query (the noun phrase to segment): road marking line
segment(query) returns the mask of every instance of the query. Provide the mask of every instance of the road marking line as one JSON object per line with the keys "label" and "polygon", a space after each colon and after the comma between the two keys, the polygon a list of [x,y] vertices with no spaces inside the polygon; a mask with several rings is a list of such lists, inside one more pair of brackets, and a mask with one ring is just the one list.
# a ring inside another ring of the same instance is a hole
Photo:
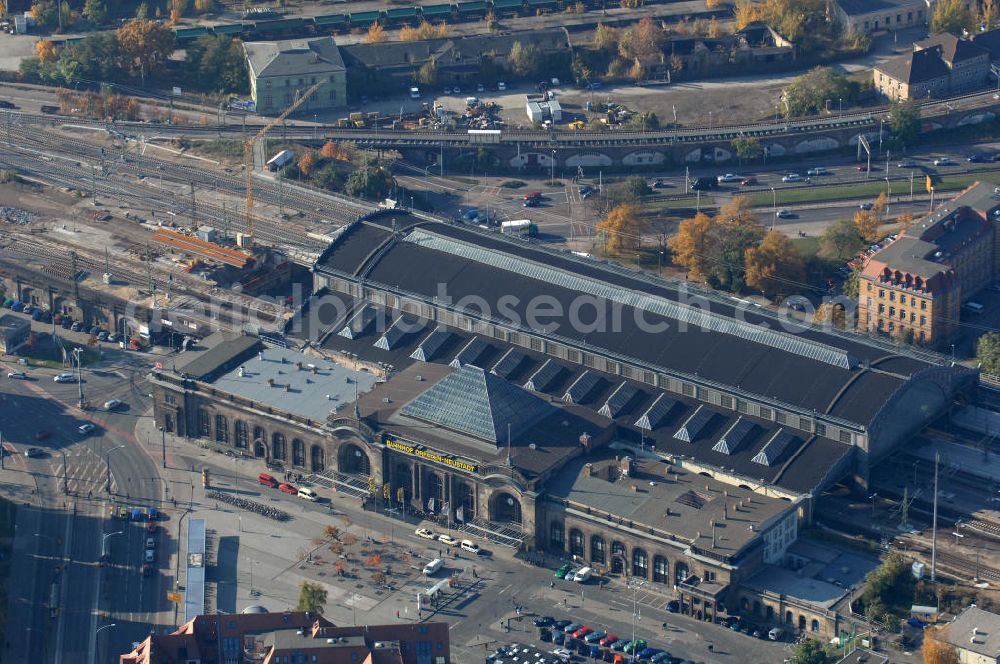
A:
{"label": "road marking line", "polygon": [[508,584],[503,590],[499,591],[498,595],[502,595],[503,594],[513,586],[513,584]]}

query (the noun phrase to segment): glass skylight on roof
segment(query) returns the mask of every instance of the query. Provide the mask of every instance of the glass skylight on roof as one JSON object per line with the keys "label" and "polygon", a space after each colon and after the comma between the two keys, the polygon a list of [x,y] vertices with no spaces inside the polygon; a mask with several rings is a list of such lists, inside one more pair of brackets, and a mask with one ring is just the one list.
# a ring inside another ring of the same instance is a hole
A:
{"label": "glass skylight on roof", "polygon": [[411,359],[427,362],[431,361],[440,349],[453,335],[443,326],[439,326],[430,333],[410,355]]}
{"label": "glass skylight on roof", "polygon": [[759,452],[751,459],[755,463],[767,466],[773,466],[798,439],[781,427],[767,442]]}
{"label": "glass skylight on roof", "polygon": [[714,451],[729,455],[734,454],[745,441],[755,426],[753,422],[741,416],[740,416],[713,447]]}
{"label": "glass skylight on roof", "polygon": [[635,385],[624,381],[609,397],[606,402],[598,412],[605,417],[614,418],[629,404],[639,391]]}
{"label": "glass skylight on roof", "polygon": [[385,332],[382,336],[374,345],[375,347],[389,351],[393,350],[409,331],[413,330],[414,321],[404,316],[399,316]]}
{"label": "glass skylight on roof", "polygon": [[699,405],[698,407],[684,423],[678,431],[674,434],[674,438],[687,442],[692,442],[697,438],[699,434],[712,419],[716,413],[703,405]]}
{"label": "glass skylight on roof", "polygon": [[344,328],[339,332],[339,336],[345,337],[349,339],[356,339],[364,335],[370,326],[375,322],[377,313],[374,307],[365,304],[361,309],[357,311]]}
{"label": "glass skylight on roof", "polygon": [[525,384],[523,388],[539,392],[544,392],[562,372],[563,366],[550,359],[547,359],[544,364],[535,371]]}
{"label": "glass skylight on roof", "polygon": [[449,364],[455,368],[460,368],[467,364],[476,364],[479,357],[486,351],[489,346],[482,338],[477,336],[473,338],[457,353],[455,357]]}
{"label": "glass skylight on roof", "polygon": [[648,431],[654,431],[666,418],[678,402],[662,392],[649,407],[643,415],[636,421],[635,426]]}
{"label": "glass skylight on roof", "polygon": [[507,379],[512,374],[516,371],[525,360],[527,356],[522,352],[512,347],[497,361],[490,372],[501,378]]}
{"label": "glass skylight on roof", "polygon": [[506,444],[509,425],[511,435],[515,437],[551,410],[549,404],[515,385],[471,365],[467,365],[449,375],[408,403],[400,410],[401,414],[416,418],[496,444]]}
{"label": "glass skylight on roof", "polygon": [[563,400],[569,403],[581,403],[593,389],[597,386],[601,379],[599,375],[595,372],[587,370],[576,379],[570,386],[564,395]]}

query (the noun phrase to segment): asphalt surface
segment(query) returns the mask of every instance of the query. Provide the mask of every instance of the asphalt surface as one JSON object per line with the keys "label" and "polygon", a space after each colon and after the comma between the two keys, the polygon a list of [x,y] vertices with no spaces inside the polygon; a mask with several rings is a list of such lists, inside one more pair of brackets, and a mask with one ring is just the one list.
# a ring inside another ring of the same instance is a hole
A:
{"label": "asphalt surface", "polygon": [[[122,354],[97,371],[84,367],[84,397],[98,408],[78,409],[78,385],[53,382],[54,369],[27,369],[29,380],[0,379],[0,402],[6,412],[18,414],[5,420],[2,431],[8,454],[0,485],[30,506],[19,515],[11,589],[10,634],[26,634],[24,639],[10,640],[10,661],[67,662],[106,662],[160,625],[159,613],[166,608],[165,589],[174,582],[171,576],[158,573],[145,579],[139,574],[146,534],[145,525],[108,519],[109,505],[113,500],[136,506],[162,506],[163,490],[154,461],[132,435],[137,415],[145,410],[147,400],[136,379],[146,371],[146,357]],[[109,413],[99,409],[104,400],[118,398],[128,405],[122,411]],[[102,542],[106,534],[111,559],[105,568],[100,565]],[[169,552],[171,543],[163,526],[157,536],[159,547]],[[76,428],[89,420],[98,427],[94,433],[83,437]],[[40,457],[28,458],[25,453],[29,446],[42,449]],[[107,493],[107,466],[110,461],[111,493]],[[158,566],[165,571],[166,555],[160,555]]]}

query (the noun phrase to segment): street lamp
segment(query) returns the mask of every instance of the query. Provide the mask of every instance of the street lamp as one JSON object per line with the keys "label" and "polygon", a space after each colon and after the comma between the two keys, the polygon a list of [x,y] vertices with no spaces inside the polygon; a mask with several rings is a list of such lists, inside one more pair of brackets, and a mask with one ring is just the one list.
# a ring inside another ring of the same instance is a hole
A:
{"label": "street lamp", "polygon": [[872,519],[874,520],[875,517],[876,503],[878,496],[877,491],[869,496],[872,501]]}
{"label": "street lamp", "polygon": [[551,152],[552,154],[552,158],[550,164],[550,187],[552,182],[554,182],[554,167],[556,156],[556,150],[553,149]]}
{"label": "street lamp", "polygon": [[84,406],[84,397],[82,383],[82,365],[81,358],[82,348],[75,348],[73,351],[77,366],[77,377],[79,406],[82,410]]}
{"label": "street lamp", "polygon": [[123,444],[109,450],[105,453],[106,467],[106,493],[111,494],[111,480],[110,457],[111,453],[127,446]]}
{"label": "street lamp", "polygon": [[888,219],[890,215],[891,188],[890,182],[890,178],[888,176],[885,178],[887,186],[887,199],[885,213],[885,218]]}
{"label": "street lamp", "polygon": [[[633,592],[632,630],[632,638],[631,640],[634,645],[635,641],[635,627],[637,611],[637,594],[639,589],[646,583],[642,580],[635,581],[633,577],[629,584]],[[633,656],[636,653],[632,652]]]}
{"label": "street lamp", "polygon": [[113,536],[118,535],[122,535],[124,531],[116,531],[118,532],[107,533],[102,536],[102,540],[101,555],[102,559],[106,558],[110,558],[110,553],[108,549],[108,539]]}

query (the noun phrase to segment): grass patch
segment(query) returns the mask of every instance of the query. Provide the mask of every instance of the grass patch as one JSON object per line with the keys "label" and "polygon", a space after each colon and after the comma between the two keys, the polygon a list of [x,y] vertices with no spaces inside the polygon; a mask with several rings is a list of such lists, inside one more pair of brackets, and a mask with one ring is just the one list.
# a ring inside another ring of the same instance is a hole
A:
{"label": "grass patch", "polygon": [[239,159],[244,157],[244,146],[238,141],[227,139],[216,139],[214,140],[200,142],[193,145],[194,151],[203,154],[218,157],[225,157],[233,159]]}
{"label": "grass patch", "polygon": [[[693,214],[698,204],[696,197],[692,196],[687,198],[658,200],[645,203],[643,207],[648,211],[671,210],[690,210]],[[703,194],[700,198],[700,206],[702,211],[715,206],[715,197]]]}
{"label": "grass patch", "polygon": [[[60,369],[64,368],[61,351],[53,344],[44,347],[27,350],[23,357],[29,366],[36,367],[44,367],[54,369]],[[83,365],[87,366],[95,363],[101,358],[98,349],[86,346],[80,346],[63,341],[67,356],[70,356],[75,348],[82,348],[81,356]]]}
{"label": "grass patch", "polygon": [[805,237],[799,237],[791,239],[792,244],[804,259],[808,259],[818,255],[820,250],[821,238],[818,236],[809,236]]}
{"label": "grass patch", "polygon": [[508,180],[501,183],[500,187],[504,188],[513,189],[517,189],[522,188],[526,186],[526,182],[519,180]]}

